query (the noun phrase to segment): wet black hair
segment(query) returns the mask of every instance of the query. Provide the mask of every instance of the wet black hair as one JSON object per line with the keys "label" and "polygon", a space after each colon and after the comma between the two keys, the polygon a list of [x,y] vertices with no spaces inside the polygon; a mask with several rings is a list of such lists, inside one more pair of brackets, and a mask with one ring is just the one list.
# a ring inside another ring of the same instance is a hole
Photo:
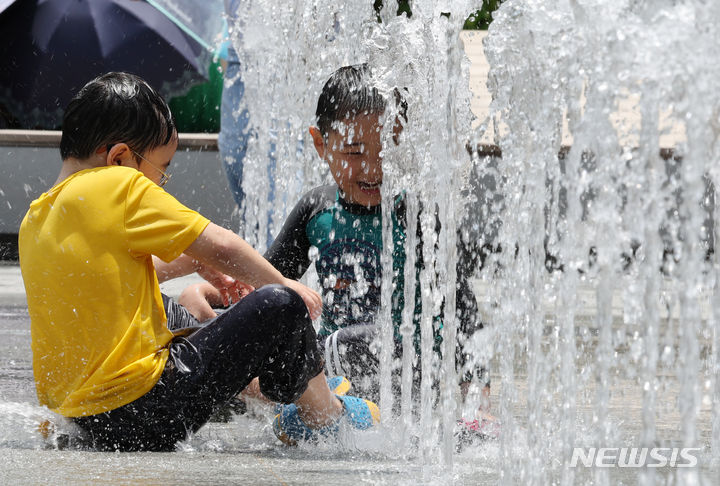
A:
{"label": "wet black hair", "polygon": [[70,101],[64,113],[60,151],[63,160],[72,157],[83,159],[89,158],[98,148],[124,142],[133,150],[141,154],[168,143],[176,132],[176,126],[170,110],[164,99],[145,81],[137,75],[121,72],[110,72],[94,79],[85,85]]}
{"label": "wet black hair", "polygon": [[[325,84],[319,97],[316,112],[316,120],[317,126],[322,134],[326,135],[333,130],[333,123],[364,114],[383,113],[387,104],[387,100],[371,82],[371,72],[367,63],[356,65],[344,66],[334,72]],[[401,115],[406,119],[407,104],[400,94],[399,90],[395,89],[395,96],[401,108]]]}

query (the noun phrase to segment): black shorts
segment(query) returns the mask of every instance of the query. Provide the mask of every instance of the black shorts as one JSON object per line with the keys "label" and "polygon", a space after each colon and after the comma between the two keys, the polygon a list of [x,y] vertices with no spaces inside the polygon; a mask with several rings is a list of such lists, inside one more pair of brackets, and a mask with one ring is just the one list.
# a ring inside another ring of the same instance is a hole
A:
{"label": "black shorts", "polygon": [[[128,404],[105,413],[73,419],[87,434],[93,448],[104,450],[135,451],[139,450],[174,451],[175,444],[200,428],[217,411],[249,384],[254,377],[259,377],[261,392],[276,402],[289,403],[297,400],[307,387],[308,381],[323,371],[322,356],[317,347],[316,335],[303,300],[292,289],[271,284],[253,292],[221,314],[183,337],[175,337],[169,345],[170,354],[161,378],[147,394]],[[192,329],[200,324],[183,307],[165,298],[169,329],[176,331],[181,328]]]}

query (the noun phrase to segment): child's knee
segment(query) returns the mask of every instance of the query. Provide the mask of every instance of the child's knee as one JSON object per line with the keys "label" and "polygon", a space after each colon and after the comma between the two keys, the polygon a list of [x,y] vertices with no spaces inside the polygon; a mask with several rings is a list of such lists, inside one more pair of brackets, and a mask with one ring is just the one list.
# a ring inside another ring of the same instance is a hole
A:
{"label": "child's knee", "polygon": [[307,313],[307,309],[303,300],[295,291],[288,287],[278,284],[268,284],[255,291],[263,301],[283,310],[290,312],[294,311]]}
{"label": "child's knee", "polygon": [[279,333],[293,332],[300,328],[312,325],[306,305],[300,296],[293,290],[288,287],[277,284],[271,284],[262,287],[254,292],[255,296],[259,301],[264,311],[264,320],[267,326],[272,326],[278,328]]}

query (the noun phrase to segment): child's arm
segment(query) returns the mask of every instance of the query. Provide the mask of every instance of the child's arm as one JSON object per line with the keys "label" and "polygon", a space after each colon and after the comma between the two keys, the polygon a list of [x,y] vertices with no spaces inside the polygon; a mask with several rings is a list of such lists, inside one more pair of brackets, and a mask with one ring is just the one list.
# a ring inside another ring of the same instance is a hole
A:
{"label": "child's arm", "polygon": [[205,265],[185,254],[168,263],[153,255],[153,261],[159,283],[196,272],[214,287],[218,292],[224,305],[228,305],[232,301],[236,301],[240,299],[242,294],[246,294],[252,290],[252,287],[237,281],[231,277],[207,265]]}
{"label": "child's arm", "polygon": [[157,257],[153,256],[153,261],[158,278],[159,283],[196,272],[206,280],[218,288],[226,288],[232,286],[235,282],[235,280],[219,271],[198,261],[187,255],[185,253],[171,262],[167,263]]}
{"label": "child's arm", "polygon": [[312,218],[325,208],[334,204],[335,198],[336,186],[329,185],[316,188],[305,194],[292,210],[285,222],[279,234],[265,254],[265,258],[286,277],[296,280],[302,277],[311,263],[309,252],[311,245],[307,235],[307,226]]}
{"label": "child's arm", "polygon": [[153,262],[159,282],[162,283],[166,281],[193,273],[197,271],[199,267],[199,262],[184,254],[172,261],[167,263],[155,256],[153,256]]}
{"label": "child's arm", "polygon": [[191,245],[186,249],[185,254],[238,280],[257,288],[267,284],[275,283],[284,285],[293,289],[302,297],[308,307],[312,320],[320,316],[322,306],[320,295],[297,281],[286,278],[245,241],[234,233],[213,223],[209,223],[205,229]]}

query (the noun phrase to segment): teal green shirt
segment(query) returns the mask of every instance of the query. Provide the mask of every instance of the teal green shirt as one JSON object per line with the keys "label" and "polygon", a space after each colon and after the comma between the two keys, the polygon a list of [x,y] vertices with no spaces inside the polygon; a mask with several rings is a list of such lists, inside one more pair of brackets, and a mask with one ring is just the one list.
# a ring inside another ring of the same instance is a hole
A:
{"label": "teal green shirt", "polygon": [[[297,280],[302,277],[313,261],[322,287],[323,311],[319,335],[326,336],[338,329],[352,325],[375,323],[380,310],[382,277],[382,215],[380,206],[368,207],[351,204],[342,198],[335,184],[315,188],[305,195],[294,208],[265,256],[285,277]],[[406,214],[404,196],[397,196],[394,201],[392,212],[393,243],[392,314],[396,340],[400,338],[399,328],[404,304],[404,269],[406,262]],[[458,252],[457,313],[461,344],[471,334],[482,326],[478,318],[476,300],[467,280],[469,273],[465,249]],[[415,290],[414,322],[416,348],[419,343],[419,318],[422,310],[419,284]],[[416,277],[422,268],[422,237],[418,231],[416,254]],[[439,332],[442,326],[442,314],[434,319],[436,346],[440,343]],[[466,354],[459,349],[460,363],[465,361]]]}

